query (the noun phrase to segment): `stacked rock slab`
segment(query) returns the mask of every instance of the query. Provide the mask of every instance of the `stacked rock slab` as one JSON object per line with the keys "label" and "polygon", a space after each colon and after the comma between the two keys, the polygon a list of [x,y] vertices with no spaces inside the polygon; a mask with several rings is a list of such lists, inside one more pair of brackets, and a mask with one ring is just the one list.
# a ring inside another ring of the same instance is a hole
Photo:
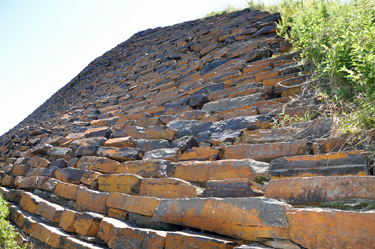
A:
{"label": "stacked rock slab", "polygon": [[[290,53],[291,44],[276,35],[276,25],[281,15],[265,12],[244,10],[231,13],[140,32],[93,61],[86,68],[23,121],[0,138],[1,193],[10,204],[10,218],[37,246],[59,248],[372,248],[375,240],[371,233],[375,227],[375,212],[367,209],[359,211],[342,211],[314,207],[321,203],[375,201],[373,176],[368,175],[366,151],[341,151],[345,144],[344,138],[332,136],[333,119],[325,116],[324,108],[315,98],[295,100],[310,85],[310,68],[298,61],[298,53]],[[308,113],[312,120],[278,127],[274,126],[292,117],[304,116]],[[262,181],[272,179],[267,185]]]}

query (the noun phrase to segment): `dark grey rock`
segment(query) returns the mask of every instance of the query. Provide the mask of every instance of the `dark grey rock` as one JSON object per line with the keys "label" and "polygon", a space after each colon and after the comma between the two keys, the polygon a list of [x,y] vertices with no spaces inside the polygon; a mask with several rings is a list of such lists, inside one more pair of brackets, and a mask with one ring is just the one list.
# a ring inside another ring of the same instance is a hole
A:
{"label": "dark grey rock", "polygon": [[254,94],[246,96],[234,98],[228,98],[217,101],[207,103],[203,105],[202,110],[207,111],[214,112],[223,111],[245,105],[249,105],[253,103],[258,102],[262,100],[268,99],[269,97],[268,95],[261,93],[256,93],[258,94]]}
{"label": "dark grey rock", "polygon": [[187,105],[195,109],[197,108],[201,108],[205,103],[210,102],[210,100],[207,95],[202,93],[203,94],[196,94],[190,97],[188,102]]}
{"label": "dark grey rock", "polygon": [[54,174],[56,174],[56,178],[63,181],[76,184],[79,184],[82,176],[85,172],[85,170],[73,168],[65,168],[59,170]]}
{"label": "dark grey rock", "polygon": [[261,49],[255,50],[247,54],[244,58],[245,61],[249,63],[250,62],[251,62],[263,59],[264,58],[268,58],[272,56],[272,50],[267,48],[265,48]]}
{"label": "dark grey rock", "polygon": [[144,151],[140,149],[136,148],[127,147],[123,148],[113,147],[100,147],[97,152],[97,155],[100,156],[111,158],[119,161],[138,160],[142,160],[144,153]]}
{"label": "dark grey rock", "polygon": [[197,134],[197,138],[196,140],[199,144],[200,146],[201,144],[202,143],[209,143],[211,142],[210,137],[211,139],[211,132],[207,131],[202,131],[204,132],[201,132]]}
{"label": "dark grey rock", "polygon": [[273,122],[273,118],[269,116],[265,116],[259,115],[257,116],[246,116],[238,117],[221,121],[215,122],[212,125],[209,129],[212,133],[218,132],[222,132],[226,130],[233,130],[246,129],[251,130],[256,129],[263,128],[265,124]]}
{"label": "dark grey rock", "polygon": [[50,167],[65,168],[68,166],[68,162],[64,159],[62,158],[60,158],[58,159],[53,162],[52,162]]}
{"label": "dark grey rock", "polygon": [[55,148],[51,148],[48,152],[49,155],[54,157],[57,158],[61,158],[68,159],[72,157],[74,157],[74,153],[72,149],[63,147],[53,147]]}
{"label": "dark grey rock", "polygon": [[184,136],[184,137],[177,139],[172,142],[170,147],[173,148],[179,148],[183,154],[184,150],[185,151],[198,146],[198,144],[194,136]]}
{"label": "dark grey rock", "polygon": [[80,157],[83,156],[95,156],[100,146],[94,145],[90,145],[86,146],[80,146],[75,149],[75,152],[76,156]]}
{"label": "dark grey rock", "polygon": [[47,155],[49,150],[53,148],[53,146],[49,144],[43,143],[44,144],[39,144],[32,149],[31,152],[31,153],[35,155],[39,154],[43,155]]}
{"label": "dark grey rock", "polygon": [[169,148],[170,146],[170,144],[168,140],[158,139],[134,139],[134,142],[136,146],[136,148],[138,148],[144,151],[149,151],[158,149]]}
{"label": "dark grey rock", "polygon": [[226,142],[232,143],[236,141],[236,139],[241,138],[242,134],[243,134],[243,130],[225,130],[225,131],[211,134],[211,142],[217,144],[224,143],[228,143]]}

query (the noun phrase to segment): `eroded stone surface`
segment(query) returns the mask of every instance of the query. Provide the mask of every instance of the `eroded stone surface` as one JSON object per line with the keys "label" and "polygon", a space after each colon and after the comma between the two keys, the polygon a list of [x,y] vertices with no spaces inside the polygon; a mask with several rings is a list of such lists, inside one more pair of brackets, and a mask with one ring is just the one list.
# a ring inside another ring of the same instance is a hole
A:
{"label": "eroded stone surface", "polygon": [[162,200],[155,211],[154,220],[159,221],[197,228],[245,240],[257,240],[257,238],[266,238],[289,239],[289,226],[285,214],[285,210],[292,207],[282,202],[270,199],[246,198],[227,198],[223,199],[217,198],[203,198],[201,199],[182,199]]}

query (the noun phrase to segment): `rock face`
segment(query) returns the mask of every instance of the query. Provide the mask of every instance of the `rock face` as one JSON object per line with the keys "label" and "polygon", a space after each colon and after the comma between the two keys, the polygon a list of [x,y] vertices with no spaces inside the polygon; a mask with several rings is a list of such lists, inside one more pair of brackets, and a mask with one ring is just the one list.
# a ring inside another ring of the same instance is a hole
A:
{"label": "rock face", "polygon": [[[368,169],[367,153],[363,151],[344,151],[346,138],[333,136],[334,119],[314,116],[309,121],[280,127],[286,117],[304,117],[306,111],[322,109],[316,98],[294,97],[308,88],[312,72],[300,62],[298,53],[287,53],[292,45],[276,34],[276,22],[280,20],[280,13],[243,10],[231,13],[140,32],[93,61],[81,72],[23,121],[0,138],[0,192],[10,204],[10,219],[41,248],[220,248],[374,248],[374,181]],[[363,208],[355,212],[316,208],[319,203],[339,207],[343,205]]]}

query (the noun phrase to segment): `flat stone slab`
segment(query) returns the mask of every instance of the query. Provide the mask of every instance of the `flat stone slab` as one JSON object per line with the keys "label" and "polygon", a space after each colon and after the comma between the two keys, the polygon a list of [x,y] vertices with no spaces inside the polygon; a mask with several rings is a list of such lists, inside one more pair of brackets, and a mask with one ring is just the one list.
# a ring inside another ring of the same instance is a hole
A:
{"label": "flat stone slab", "polygon": [[115,147],[100,147],[96,153],[100,156],[107,157],[113,159],[123,162],[123,161],[136,160],[142,160],[144,153],[144,151],[140,149],[128,147],[121,148]]}
{"label": "flat stone slab", "polygon": [[140,191],[140,196],[146,196],[162,198],[192,198],[196,197],[201,194],[202,190],[186,181],[175,178],[147,178],[142,180]]}
{"label": "flat stone slab", "polygon": [[306,248],[374,248],[375,242],[374,232],[375,226],[375,211],[361,212],[344,211],[321,209],[300,209],[286,210],[286,215],[290,228],[290,236],[292,241]]}
{"label": "flat stone slab", "polygon": [[285,142],[290,141],[297,139],[298,139],[297,133],[303,130],[302,128],[282,127],[284,128],[268,129],[267,129],[245,130],[243,134],[242,141],[251,144],[262,143]]}
{"label": "flat stone slab", "polygon": [[244,144],[224,146],[220,147],[224,150],[223,159],[243,159],[250,158],[255,160],[264,161],[268,162],[276,158],[287,156],[302,155],[308,154],[308,148],[306,142],[303,140],[295,140],[297,141],[289,142],[266,143],[264,144]]}
{"label": "flat stone slab", "polygon": [[144,159],[147,160],[167,160],[171,161],[176,162],[178,161],[181,155],[181,151],[177,148],[167,148],[165,149],[158,149],[146,152],[144,156]]}
{"label": "flat stone slab", "polygon": [[218,147],[195,147],[195,148],[185,151],[180,158],[180,161],[211,161],[218,160],[222,158],[222,152],[220,148]]}
{"label": "flat stone slab", "polygon": [[192,199],[181,199],[161,200],[160,204],[155,210],[154,221],[158,221],[196,228],[240,239],[249,240],[256,240],[262,238],[289,239],[289,226],[285,214],[285,210],[292,207],[290,205],[276,200],[255,198],[196,198]]}
{"label": "flat stone slab", "polygon": [[147,216],[153,216],[155,208],[156,208],[160,201],[160,199],[156,198],[141,196],[135,196],[119,193],[110,193],[106,205],[109,207],[127,211],[129,212],[136,213]]}
{"label": "flat stone slab", "polygon": [[375,177],[371,176],[352,176],[330,177],[323,177],[313,177],[293,178],[273,180],[268,183],[266,188],[265,195],[268,198],[283,200],[291,204],[298,204],[317,203],[331,201],[335,201],[357,199],[375,199]]}
{"label": "flat stone slab", "polygon": [[342,152],[319,155],[307,155],[290,157],[278,158],[270,162],[270,173],[271,179],[276,179],[290,177],[299,177],[322,176],[343,176],[348,175],[367,176],[367,159],[365,151],[351,151],[349,152]]}
{"label": "flat stone slab", "polygon": [[82,156],[78,161],[76,167],[80,169],[98,171],[102,173],[108,173],[110,174],[115,173],[120,164],[118,161],[106,158],[106,157],[85,156]]}
{"label": "flat stone slab", "polygon": [[175,168],[174,177],[185,180],[191,182],[196,182],[204,184],[208,181],[213,180],[221,180],[239,178],[254,178],[259,175],[268,175],[268,163],[263,162],[259,162],[251,159],[244,159],[240,160],[226,159],[228,160],[208,161],[195,161],[181,162],[177,163]]}
{"label": "flat stone slab", "polygon": [[264,100],[268,99],[268,95],[261,93],[256,93],[258,94],[254,94],[247,96],[234,98],[230,98],[219,100],[220,101],[209,102],[203,105],[202,110],[204,111],[208,111],[213,112],[222,111],[241,106],[247,105]]}
{"label": "flat stone slab", "polygon": [[261,191],[254,191],[249,184],[249,178],[241,178],[239,179],[216,180],[208,181],[206,185],[205,197],[218,197],[222,198],[231,197],[254,197],[263,195]]}
{"label": "flat stone slab", "polygon": [[152,177],[156,178],[171,177],[174,170],[175,163],[168,160],[156,159],[149,159],[147,160],[129,161],[121,164],[116,171],[117,174],[121,174],[121,173],[138,175],[144,177]]}

